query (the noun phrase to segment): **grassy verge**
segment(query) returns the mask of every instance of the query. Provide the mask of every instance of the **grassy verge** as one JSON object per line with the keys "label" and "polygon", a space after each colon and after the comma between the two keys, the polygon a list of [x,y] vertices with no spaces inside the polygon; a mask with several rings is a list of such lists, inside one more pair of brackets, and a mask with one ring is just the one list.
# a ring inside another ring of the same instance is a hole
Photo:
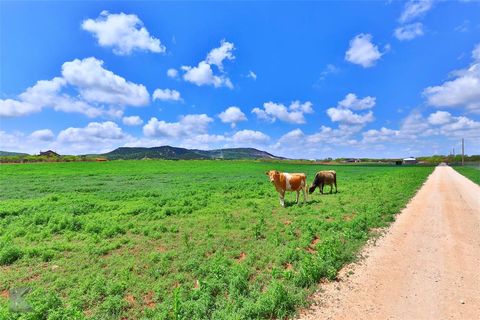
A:
{"label": "grassy verge", "polygon": [[[0,319],[118,319],[122,318],[149,319],[253,319],[291,316],[303,303],[321,278],[334,278],[341,266],[354,259],[355,254],[368,238],[370,229],[388,225],[434,169],[430,167],[344,166],[328,166],[242,161],[116,161],[103,163],[61,163],[8,165],[0,167]],[[279,206],[277,194],[264,173],[268,169],[307,173],[308,181],[312,181],[315,172],[325,168],[337,170],[339,194],[310,195],[307,205],[293,205],[294,193],[286,195],[286,209]],[[27,313],[13,313],[8,311],[7,289],[26,287],[33,289],[26,297],[32,311]]]}
{"label": "grassy verge", "polygon": [[480,185],[480,169],[477,167],[473,167],[463,166],[465,167],[460,166],[457,166],[453,167],[456,171],[468,178],[474,182]]}

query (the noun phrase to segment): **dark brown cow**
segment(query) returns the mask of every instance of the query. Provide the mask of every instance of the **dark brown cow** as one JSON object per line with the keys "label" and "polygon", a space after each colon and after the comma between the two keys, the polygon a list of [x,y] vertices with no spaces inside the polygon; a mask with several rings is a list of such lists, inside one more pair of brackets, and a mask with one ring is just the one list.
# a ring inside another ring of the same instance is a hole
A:
{"label": "dark brown cow", "polygon": [[296,202],[298,205],[299,199],[299,194],[301,190],[304,197],[304,204],[307,200],[306,191],[306,175],[303,173],[285,173],[274,170],[270,170],[264,173],[269,176],[271,182],[274,184],[275,188],[279,194],[280,200],[280,204],[284,207],[285,205],[284,200],[284,196],[286,191],[296,191]]}
{"label": "dark brown cow", "polygon": [[338,192],[336,175],[336,171],[332,170],[324,170],[326,171],[321,171],[317,172],[311,186],[310,185],[309,192],[310,194],[313,193],[317,186],[318,188],[319,186],[320,193],[323,194],[323,191],[324,185],[330,185],[331,189],[330,188],[330,193],[332,193],[333,185],[335,185],[335,189],[336,194]]}

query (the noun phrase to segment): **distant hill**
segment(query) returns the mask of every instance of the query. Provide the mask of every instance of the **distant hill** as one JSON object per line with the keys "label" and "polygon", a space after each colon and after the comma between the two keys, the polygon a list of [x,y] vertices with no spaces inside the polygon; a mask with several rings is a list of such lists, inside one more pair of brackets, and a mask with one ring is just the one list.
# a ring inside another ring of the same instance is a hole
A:
{"label": "distant hill", "polygon": [[23,153],[11,152],[7,151],[0,151],[0,156],[26,156],[29,154]]}
{"label": "distant hill", "polygon": [[197,159],[226,159],[230,160],[239,159],[283,159],[285,158],[275,156],[267,152],[251,148],[232,148],[212,150],[204,150],[180,148],[168,146],[162,146],[158,147],[147,148],[139,147],[121,147],[107,153],[98,155],[103,156],[110,160],[121,159],[141,159],[145,158],[158,159],[182,160]]}

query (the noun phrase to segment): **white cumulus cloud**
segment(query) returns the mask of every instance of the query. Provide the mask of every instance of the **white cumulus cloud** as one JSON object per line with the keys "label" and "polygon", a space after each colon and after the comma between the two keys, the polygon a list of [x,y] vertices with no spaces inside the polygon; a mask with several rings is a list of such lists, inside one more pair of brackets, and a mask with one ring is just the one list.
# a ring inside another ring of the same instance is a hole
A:
{"label": "white cumulus cloud", "polygon": [[363,125],[374,120],[373,112],[371,110],[367,113],[362,115],[354,113],[350,109],[332,108],[327,109],[327,113],[330,118],[332,122],[338,122],[346,124],[359,125]]}
{"label": "white cumulus cloud", "polygon": [[376,98],[374,97],[368,96],[361,99],[360,99],[353,93],[348,93],[343,100],[338,103],[341,107],[350,109],[355,110],[362,110],[369,109],[374,107],[376,103]]}
{"label": "white cumulus cloud", "polygon": [[71,127],[61,131],[58,135],[58,139],[60,142],[64,142],[93,143],[101,143],[106,141],[104,140],[120,140],[126,137],[121,128],[115,123],[111,121],[104,122],[90,122],[87,126],[83,128],[79,128]]}
{"label": "white cumulus cloud", "polygon": [[233,56],[234,45],[233,43],[223,40],[222,39],[220,46],[220,47],[212,49],[208,54],[206,58],[205,62],[211,65],[215,65],[220,69],[218,70],[223,71],[223,62],[225,59],[230,60],[236,59],[235,58],[234,54]]}
{"label": "white cumulus cloud", "polygon": [[435,107],[464,107],[471,112],[480,113],[480,60],[477,59],[479,45],[478,44],[472,52],[473,62],[468,68],[453,72],[454,79],[446,81],[440,85],[427,87],[423,92],[428,104]]}
{"label": "white cumulus cloud", "polygon": [[233,142],[237,144],[262,144],[267,142],[271,139],[270,138],[269,136],[259,131],[249,130],[243,130],[235,133],[232,138]]}
{"label": "white cumulus cloud", "polygon": [[275,103],[270,101],[263,104],[263,109],[257,107],[252,110],[252,113],[256,114],[257,118],[265,120],[271,122],[275,122],[277,119],[286,122],[290,123],[301,124],[305,123],[305,119],[304,114],[310,114],[314,112],[312,103],[309,101],[302,103],[299,101],[293,101],[288,108],[283,104],[279,103]]}
{"label": "white cumulus cloud", "polygon": [[244,121],[248,120],[245,114],[241,111],[241,109],[235,106],[230,106],[225,110],[218,115],[219,119],[220,118],[223,123],[230,123],[232,128],[234,128],[238,122]]}
{"label": "white cumulus cloud", "polygon": [[178,70],[174,68],[169,68],[167,71],[167,76],[171,78],[177,78],[178,76]]}
{"label": "white cumulus cloud", "polygon": [[152,98],[153,96],[153,100],[170,101],[181,101],[182,99],[180,94],[177,90],[167,89],[156,89],[153,93]]}
{"label": "white cumulus cloud", "polygon": [[437,112],[430,114],[428,118],[428,122],[433,125],[440,125],[445,124],[451,121],[452,117],[452,116],[449,112],[441,111],[437,111]]}
{"label": "white cumulus cloud", "polygon": [[[195,84],[198,86],[208,85],[216,87],[227,87],[231,89],[233,88],[233,84],[224,71],[223,61],[228,60],[232,60],[235,58],[233,54],[234,44],[224,40],[221,40],[220,47],[212,49],[204,60],[200,61],[197,66],[182,66],[181,69],[184,72],[183,77],[184,80]],[[212,64],[216,66],[220,74],[216,74],[212,68]]]}
{"label": "white cumulus cloud", "polygon": [[126,116],[125,118],[124,116],[122,120],[123,124],[124,124],[128,126],[136,126],[141,125],[143,124],[143,120],[138,116]]}
{"label": "white cumulus cloud", "polygon": [[369,96],[360,99],[353,93],[348,93],[343,100],[339,101],[337,107],[332,107],[327,109],[327,114],[333,122],[339,122],[340,124],[347,125],[364,126],[365,124],[374,120],[373,112],[369,111],[363,114],[359,114],[352,111],[353,110],[363,110],[370,109],[374,107],[376,103],[376,98]]}
{"label": "white cumulus cloud", "polygon": [[197,86],[210,85],[216,87],[220,87],[224,86],[229,88],[233,88],[233,84],[229,78],[223,75],[215,75],[211,67],[211,65],[204,61],[200,61],[197,67],[186,66],[182,66],[181,69],[185,72],[183,76],[184,80],[196,84]]}
{"label": "white cumulus cloud", "polygon": [[82,29],[92,33],[97,40],[99,45],[103,47],[112,47],[114,53],[120,55],[130,55],[134,50],[143,51],[149,51],[157,53],[165,52],[166,48],[161,43],[159,39],[152,37],[147,29],[143,26],[143,22],[134,14],[126,14],[122,13],[116,14],[109,13],[108,11],[102,11],[97,19],[87,19],[82,22]]}
{"label": "white cumulus cloud", "polygon": [[82,60],[76,59],[72,61],[64,63],[62,67],[62,74],[65,80],[70,84],[78,88],[81,95],[86,101],[125,106],[142,106],[149,103],[149,94],[144,85],[132,83],[108,70],[102,67],[104,62],[93,57],[89,57]]}
{"label": "white cumulus cloud", "polygon": [[150,119],[146,125],[144,125],[143,130],[144,135],[148,137],[171,137],[175,138],[193,136],[207,133],[209,123],[213,122],[213,119],[204,114],[191,114],[180,117],[182,118],[177,122],[167,122],[163,120],[159,120],[154,117]]}
{"label": "white cumulus cloud", "polygon": [[32,138],[36,140],[46,141],[50,141],[54,139],[55,135],[53,133],[50,129],[40,129],[42,130],[37,130],[31,133],[30,136]]}
{"label": "white cumulus cloud", "polygon": [[378,46],[372,43],[372,34],[363,34],[363,33],[356,36],[350,41],[350,45],[349,49],[345,52],[345,60],[355,64],[361,65],[362,67],[366,68],[374,66],[376,61],[381,58],[384,53],[381,53],[378,48]]}

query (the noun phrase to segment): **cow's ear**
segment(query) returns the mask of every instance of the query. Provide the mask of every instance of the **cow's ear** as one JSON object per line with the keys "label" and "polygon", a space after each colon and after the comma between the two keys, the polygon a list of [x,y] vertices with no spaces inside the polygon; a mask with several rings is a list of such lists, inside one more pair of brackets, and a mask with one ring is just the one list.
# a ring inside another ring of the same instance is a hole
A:
{"label": "cow's ear", "polygon": [[269,174],[269,171],[265,171],[265,173],[268,177]]}

